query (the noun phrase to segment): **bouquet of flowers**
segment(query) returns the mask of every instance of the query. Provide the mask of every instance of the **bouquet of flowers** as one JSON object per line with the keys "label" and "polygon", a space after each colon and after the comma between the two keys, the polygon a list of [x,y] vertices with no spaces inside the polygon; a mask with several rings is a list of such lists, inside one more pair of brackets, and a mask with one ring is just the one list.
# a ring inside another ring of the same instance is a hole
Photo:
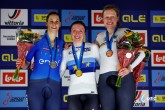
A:
{"label": "bouquet of flowers", "polygon": [[[124,36],[117,42],[117,52],[120,65],[119,64],[119,69],[128,67],[130,63],[131,64],[134,61],[137,56],[138,51],[144,51],[144,49],[142,48],[144,44],[141,41],[142,38],[141,37],[138,33],[137,31],[135,34],[135,32],[128,30]],[[144,65],[139,64],[138,66],[140,66],[140,68],[136,68],[136,66],[134,70],[134,75],[138,77],[140,77],[136,75],[137,71],[139,75],[140,72],[138,72],[143,70],[141,69],[143,69],[145,65],[143,64]],[[116,82],[116,87],[121,87],[121,78],[119,75]]]}
{"label": "bouquet of flowers", "polygon": [[[28,51],[32,48],[34,43],[40,39],[40,35],[36,33],[32,33],[30,29],[26,30],[21,30],[21,28],[18,28],[16,32],[17,42],[18,58],[23,60],[21,61],[24,62],[25,60],[26,55],[27,51]],[[23,66],[23,64],[20,64],[16,69],[12,78],[12,81],[17,81],[19,78],[19,71],[21,66]]]}

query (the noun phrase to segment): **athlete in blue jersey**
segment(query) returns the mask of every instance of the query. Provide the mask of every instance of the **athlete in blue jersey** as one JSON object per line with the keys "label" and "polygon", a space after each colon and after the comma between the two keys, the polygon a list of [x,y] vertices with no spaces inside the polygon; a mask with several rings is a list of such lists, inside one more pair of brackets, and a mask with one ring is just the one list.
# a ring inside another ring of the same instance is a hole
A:
{"label": "athlete in blue jersey", "polygon": [[85,24],[81,21],[75,21],[71,26],[71,34],[73,41],[73,45],[68,49],[63,51],[63,58],[60,69],[61,76],[63,76],[64,73],[66,69],[67,66],[70,72],[70,83],[68,93],[68,110],[99,110],[98,96],[97,89],[96,77],[95,68],[96,64],[99,60],[98,46],[94,44],[89,43],[85,43],[83,42],[85,35],[85,28],[86,30]]}
{"label": "athlete in blue jersey", "polygon": [[[25,65],[21,68],[27,69],[29,65],[33,57],[34,57],[34,67],[32,72],[30,76],[30,79],[27,91],[28,102],[30,110],[61,110],[61,83],[60,79],[59,68],[61,63],[62,57],[63,44],[64,42],[56,35],[58,35],[58,31],[61,25],[60,18],[57,12],[50,12],[47,17],[46,22],[47,28],[47,32],[42,38],[42,39],[37,42],[34,46],[28,53],[26,57]],[[18,65],[22,62],[19,58],[16,63]]]}

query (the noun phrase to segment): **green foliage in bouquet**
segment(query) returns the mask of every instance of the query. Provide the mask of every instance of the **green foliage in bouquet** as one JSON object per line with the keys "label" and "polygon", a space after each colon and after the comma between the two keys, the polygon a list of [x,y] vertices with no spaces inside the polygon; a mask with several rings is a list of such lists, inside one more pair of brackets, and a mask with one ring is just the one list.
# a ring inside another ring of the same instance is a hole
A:
{"label": "green foliage in bouquet", "polygon": [[143,60],[144,62],[148,62],[150,57],[150,53],[151,54],[149,50],[145,49],[144,48],[145,56]]}
{"label": "green foliage in bouquet", "polygon": [[128,50],[126,49],[131,50],[135,50],[135,48],[138,48],[143,47],[144,44],[141,42],[142,37],[140,36],[138,32],[129,31],[127,32],[126,33],[120,40],[117,44],[117,47],[120,49],[125,49]]}
{"label": "green foliage in bouquet", "polygon": [[18,41],[19,42],[25,42],[34,43],[40,39],[40,35],[36,33],[32,33],[31,30],[31,29],[26,30],[22,30],[19,28],[18,27],[16,34]]}

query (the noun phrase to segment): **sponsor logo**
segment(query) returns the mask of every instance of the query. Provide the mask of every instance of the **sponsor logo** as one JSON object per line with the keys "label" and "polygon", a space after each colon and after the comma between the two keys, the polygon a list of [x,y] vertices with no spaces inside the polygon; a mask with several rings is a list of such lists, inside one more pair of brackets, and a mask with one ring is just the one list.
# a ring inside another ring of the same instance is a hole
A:
{"label": "sponsor logo", "polygon": [[1,46],[16,46],[16,29],[1,29]]}
{"label": "sponsor logo", "polygon": [[12,26],[27,26],[28,24],[28,18],[27,20],[28,16],[28,10],[26,9],[1,9],[1,25]]}
{"label": "sponsor logo", "polygon": [[68,87],[63,87],[62,92],[62,100],[63,98],[62,103],[62,110],[67,110],[67,105],[68,97],[67,92],[68,94]]}
{"label": "sponsor logo", "polygon": [[92,26],[104,26],[102,15],[102,10],[93,10],[91,11],[92,15]]}
{"label": "sponsor logo", "polygon": [[66,93],[63,97],[63,102],[67,103],[67,102],[68,98],[67,100],[68,96]]}
{"label": "sponsor logo", "polygon": [[160,35],[158,34],[154,34],[156,35],[152,35],[152,41],[155,42],[165,42],[164,37],[161,33]]}
{"label": "sponsor logo", "polygon": [[6,53],[2,54],[2,57],[1,58],[3,62],[12,62],[10,61],[15,62],[16,62],[16,60],[18,59],[14,58],[14,54],[11,54]]}
{"label": "sponsor logo", "polygon": [[[45,64],[49,64],[50,66],[50,60],[39,59],[39,64],[44,65]],[[55,61],[57,65],[58,67],[58,65],[60,61],[60,60],[56,61]]]}
{"label": "sponsor logo", "polygon": [[18,10],[16,9],[13,14],[12,16],[8,15],[9,18],[13,20],[17,18],[18,18],[19,14],[20,16],[21,10],[19,8]]}
{"label": "sponsor logo", "polygon": [[26,90],[1,90],[0,93],[0,98],[1,96],[0,101],[0,107],[27,107],[26,98],[25,93],[26,95]]}
{"label": "sponsor logo", "polygon": [[153,31],[152,29],[151,33],[152,39],[152,43],[151,41],[152,45],[150,46],[155,47],[159,47],[157,48],[161,47],[165,47],[165,32],[160,30],[155,30]]}
{"label": "sponsor logo", "polygon": [[153,96],[152,98],[150,97],[149,96],[149,91],[147,90],[137,90],[136,93],[136,97],[134,103],[134,107],[149,107],[149,102],[150,100],[154,100]]}
{"label": "sponsor logo", "polygon": [[2,48],[0,52],[0,63],[1,61],[0,66],[2,68],[7,68],[7,67],[11,68],[13,65],[15,68],[16,64],[17,54],[17,49],[16,48],[12,48],[8,49],[10,48],[6,49]]}
{"label": "sponsor logo", "polygon": [[143,26],[147,26],[147,12],[145,11],[123,11],[122,10],[121,15],[122,26],[131,26],[136,27]]}
{"label": "sponsor logo", "polygon": [[64,20],[66,24],[67,23],[73,20],[77,21],[75,20],[77,20],[81,21],[85,19],[85,16],[74,16],[74,13],[72,12],[68,12],[68,17]]}
{"label": "sponsor logo", "polygon": [[62,78],[62,86],[64,87],[68,87],[70,83],[70,79],[69,70],[66,70],[65,73]]}
{"label": "sponsor logo", "polygon": [[139,82],[146,82],[146,75],[145,74],[141,74],[140,77]]}
{"label": "sponsor logo", "polygon": [[165,87],[165,71],[163,70],[152,70],[152,86],[154,86]]}
{"label": "sponsor logo", "polygon": [[155,100],[156,101],[152,102],[152,106],[155,107],[165,107],[165,90],[152,90],[152,96],[156,97],[155,98]]}
{"label": "sponsor logo", "polygon": [[[45,26],[46,24],[45,25],[46,19],[47,14],[52,10],[44,9],[32,9],[31,16],[31,25],[34,26]],[[52,8],[53,11],[58,12],[57,10],[53,9]]]}
{"label": "sponsor logo", "polygon": [[165,95],[155,95],[156,99],[155,102],[160,103],[165,103]]}
{"label": "sponsor logo", "polygon": [[39,37],[43,37],[45,33],[45,29],[32,29],[33,34],[34,33],[37,33],[41,36]]}
{"label": "sponsor logo", "polygon": [[[64,34],[64,41],[67,42],[73,42],[73,40],[71,34]],[[86,35],[84,38],[84,42],[86,42]]]}
{"label": "sponsor logo", "polygon": [[146,22],[146,15],[138,15],[136,19],[134,16],[135,15],[131,15],[127,14],[129,15],[126,14],[122,16],[122,21],[125,22],[131,22],[135,23],[140,22]]}
{"label": "sponsor logo", "polygon": [[155,16],[157,15],[153,16],[153,23],[165,23],[165,15],[163,16],[157,16],[159,15]]}
{"label": "sponsor logo", "polygon": [[151,52],[152,58],[151,56],[152,60],[152,66],[165,66],[165,51],[163,50],[151,50]]}
{"label": "sponsor logo", "polygon": [[150,23],[151,27],[164,27],[165,25],[165,11],[151,11],[150,14],[151,18],[150,16]]}
{"label": "sponsor logo", "polygon": [[138,84],[139,87],[143,87],[143,88],[147,86],[148,86],[148,70],[143,70],[141,74],[140,75],[139,81]]}
{"label": "sponsor logo", "polygon": [[13,75],[15,71],[16,70],[0,70],[0,75],[1,79],[0,84],[1,87],[14,87],[12,86],[16,87],[20,87],[27,86],[28,79],[27,74],[28,74],[27,70],[20,70],[19,75],[19,79],[14,82],[12,80]]}
{"label": "sponsor logo", "polygon": [[62,25],[65,26],[69,26],[75,21],[80,20],[78,21],[83,21],[87,27],[88,25],[88,11],[86,10],[62,10]]}
{"label": "sponsor logo", "polygon": [[64,41],[67,42],[73,42],[73,40],[71,34],[64,34]]}
{"label": "sponsor logo", "polygon": [[47,14],[34,14],[34,22],[46,22],[46,20]]}

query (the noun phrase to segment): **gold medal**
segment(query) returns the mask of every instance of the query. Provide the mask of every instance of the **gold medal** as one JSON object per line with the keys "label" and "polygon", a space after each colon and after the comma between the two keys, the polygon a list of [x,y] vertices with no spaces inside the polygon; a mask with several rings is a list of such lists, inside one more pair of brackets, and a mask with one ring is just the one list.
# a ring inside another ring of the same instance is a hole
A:
{"label": "gold medal", "polygon": [[53,61],[51,62],[50,63],[50,67],[52,68],[56,68],[57,67],[57,63]]}
{"label": "gold medal", "polygon": [[108,57],[111,57],[113,55],[113,51],[112,50],[108,50],[106,53],[107,58]]}
{"label": "gold medal", "polygon": [[76,70],[76,76],[79,77],[83,75],[81,74],[83,74],[81,70]]}

